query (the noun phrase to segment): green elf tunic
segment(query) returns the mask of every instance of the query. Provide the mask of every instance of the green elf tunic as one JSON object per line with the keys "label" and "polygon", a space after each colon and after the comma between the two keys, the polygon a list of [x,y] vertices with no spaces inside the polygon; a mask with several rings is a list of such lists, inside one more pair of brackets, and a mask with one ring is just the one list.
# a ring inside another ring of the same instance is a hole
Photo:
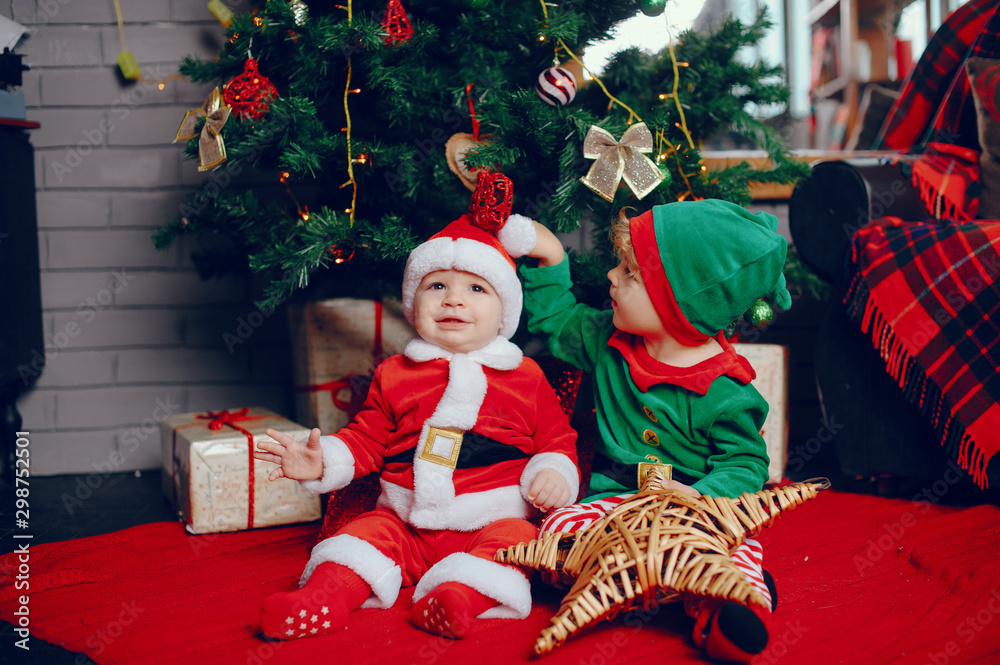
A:
{"label": "green elf tunic", "polygon": [[572,293],[568,259],[556,266],[532,268],[523,265],[520,270],[524,283],[524,305],[529,314],[529,332],[545,335],[553,355],[593,375],[598,437],[595,443],[594,469],[585,502],[636,490],[635,464],[656,460],[674,466],[674,478],[708,495],[734,497],[761,489],[768,476],[768,460],[765,443],[760,433],[769,406],[752,384],[754,370],[720,334],[717,339],[725,351],[692,367],[673,367],[650,357],[639,337],[616,330],[611,310],[598,310],[577,302]]}

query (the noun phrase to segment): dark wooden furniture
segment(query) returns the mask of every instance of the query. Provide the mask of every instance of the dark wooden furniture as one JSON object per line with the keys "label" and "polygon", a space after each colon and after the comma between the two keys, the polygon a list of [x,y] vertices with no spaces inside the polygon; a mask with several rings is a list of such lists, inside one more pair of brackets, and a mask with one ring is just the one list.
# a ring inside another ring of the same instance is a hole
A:
{"label": "dark wooden furniture", "polygon": [[16,401],[21,392],[39,375],[44,365],[45,352],[42,326],[39,269],[39,250],[36,212],[33,151],[26,130],[38,128],[40,123],[20,120],[0,119],[0,323],[0,457],[0,488],[11,482],[16,434],[22,428],[22,421],[16,407]]}
{"label": "dark wooden furniture", "polygon": [[[847,259],[853,234],[872,219],[883,216],[895,216],[905,220],[920,220],[928,217],[902,158],[891,160],[872,157],[814,163],[811,178],[797,186],[790,201],[789,216],[790,231],[801,259],[817,274],[834,285],[835,290],[816,337],[815,368],[816,385],[825,418],[840,426],[835,443],[840,468],[846,475],[875,479],[886,476],[908,479],[938,479],[948,470],[949,460],[927,418],[909,401],[886,370],[886,366],[873,345],[870,333],[862,333],[858,324],[848,319],[843,301],[848,284]],[[988,469],[991,488],[1000,483],[1000,464],[995,459]]]}

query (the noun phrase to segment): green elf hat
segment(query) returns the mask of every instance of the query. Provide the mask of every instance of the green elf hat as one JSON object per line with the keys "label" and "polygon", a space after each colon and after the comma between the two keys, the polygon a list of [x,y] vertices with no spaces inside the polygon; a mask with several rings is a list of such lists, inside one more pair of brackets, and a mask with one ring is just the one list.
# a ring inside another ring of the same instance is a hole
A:
{"label": "green elf hat", "polygon": [[642,276],[654,307],[668,331],[683,344],[698,345],[719,332],[749,309],[759,298],[770,298],[783,310],[790,309],[792,302],[782,273],[788,242],[777,232],[777,218],[764,212],[752,214],[740,206],[726,201],[709,199],[671,203],[659,206],[630,220],[630,233]]}

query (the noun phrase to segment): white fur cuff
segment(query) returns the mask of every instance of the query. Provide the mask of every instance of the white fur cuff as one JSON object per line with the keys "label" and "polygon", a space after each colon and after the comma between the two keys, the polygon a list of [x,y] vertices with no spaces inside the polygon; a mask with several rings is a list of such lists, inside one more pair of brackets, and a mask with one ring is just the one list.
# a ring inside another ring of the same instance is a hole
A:
{"label": "white fur cuff", "polygon": [[477,618],[510,618],[525,619],[531,611],[531,601],[530,584],[528,579],[520,570],[462,552],[451,554],[432,566],[417,584],[413,597],[414,603],[445,582],[460,582],[497,601],[498,605],[485,611]]}
{"label": "white fur cuff", "polygon": [[388,608],[394,604],[398,596],[402,582],[401,570],[398,565],[369,543],[349,534],[341,534],[322,541],[314,547],[300,580],[300,586],[304,586],[319,565],[330,562],[342,565],[352,570],[368,583],[372,590],[372,595],[361,607]]}
{"label": "white fur cuff", "polygon": [[570,494],[567,503],[554,507],[558,508],[575,502],[579,489],[580,477],[578,468],[567,455],[560,453],[541,453],[531,457],[520,477],[520,489],[522,497],[529,503],[528,494],[532,483],[537,474],[544,469],[550,469],[560,474],[569,486]]}
{"label": "white fur cuff", "polygon": [[340,489],[346,486],[353,480],[355,473],[354,457],[345,443],[337,437],[330,435],[325,435],[320,437],[324,467],[323,477],[308,481],[300,481],[301,486],[312,493],[319,494],[325,493]]}

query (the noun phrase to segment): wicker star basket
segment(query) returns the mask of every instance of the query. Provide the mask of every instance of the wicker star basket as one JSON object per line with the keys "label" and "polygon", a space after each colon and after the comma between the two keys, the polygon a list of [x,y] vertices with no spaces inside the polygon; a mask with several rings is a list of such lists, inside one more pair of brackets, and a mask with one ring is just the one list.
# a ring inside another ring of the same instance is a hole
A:
{"label": "wicker star basket", "polygon": [[540,654],[551,650],[583,627],[638,607],[648,610],[659,604],[675,600],[686,594],[728,599],[745,604],[765,605],[765,600],[733,562],[729,555],[743,542],[771,524],[784,510],[795,508],[830,486],[825,479],[748,493],[736,499],[704,496],[695,498],[681,492],[658,489],[659,478],[653,472],[641,491],[591,526],[575,534],[551,533],[529,543],[522,543],[497,553],[497,561],[527,566],[555,574],[562,582],[572,585],[558,612],[536,642],[535,651]]}

